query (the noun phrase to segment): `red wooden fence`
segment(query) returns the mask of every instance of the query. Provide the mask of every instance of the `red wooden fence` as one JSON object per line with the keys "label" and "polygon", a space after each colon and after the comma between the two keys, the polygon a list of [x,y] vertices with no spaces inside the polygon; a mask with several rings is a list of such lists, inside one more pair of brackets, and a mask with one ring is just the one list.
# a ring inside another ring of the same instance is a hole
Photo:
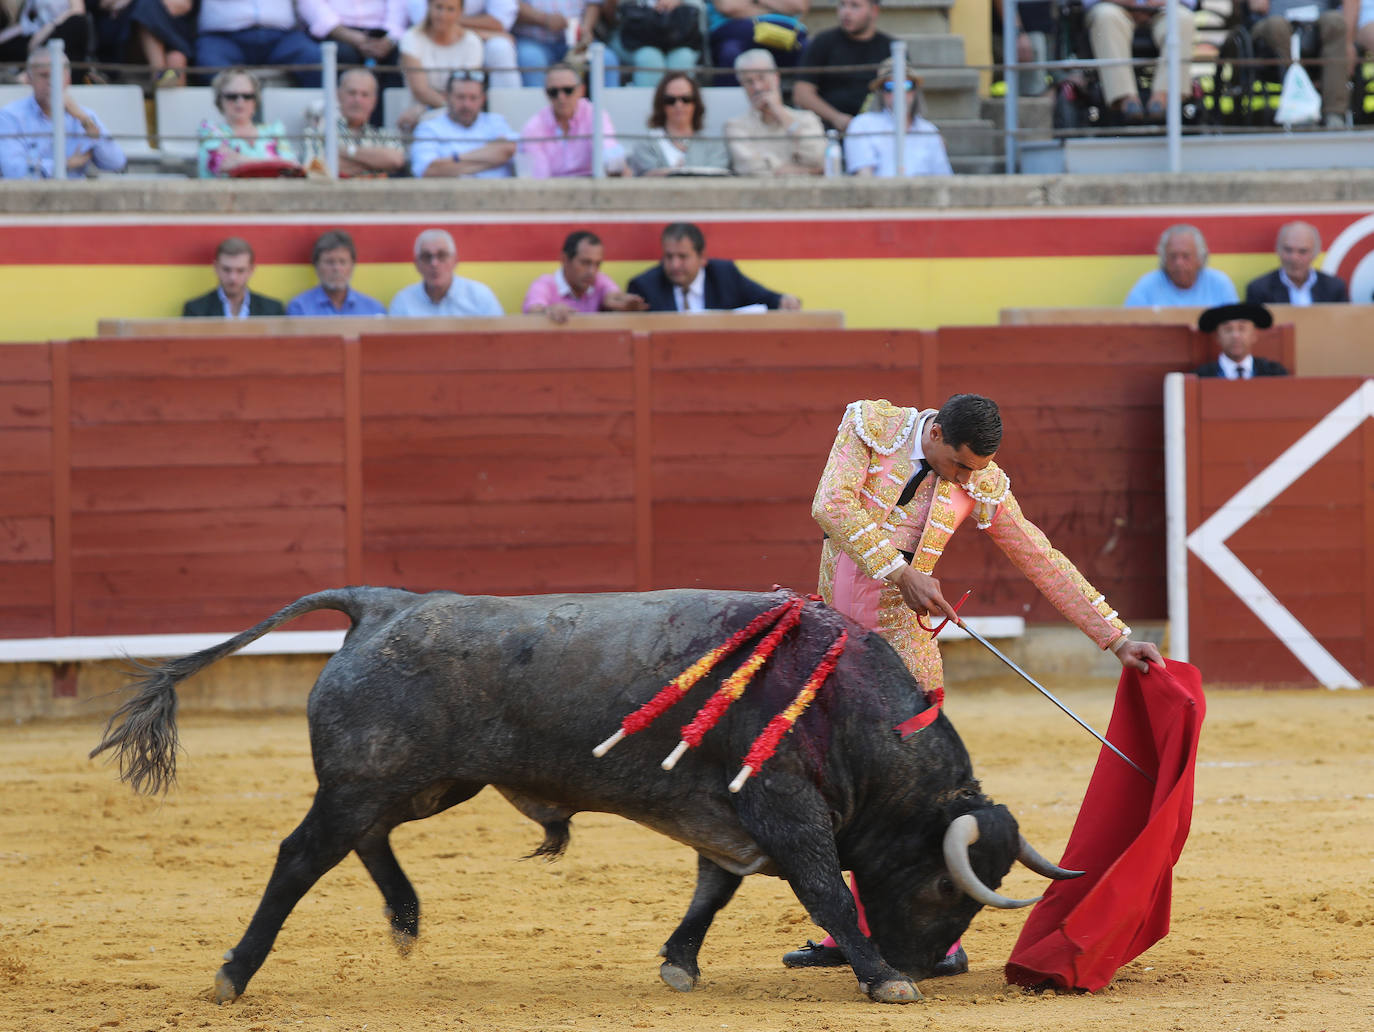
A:
{"label": "red wooden fence", "polygon": [[[1208,358],[1206,341],[1185,327],[1028,326],[907,331],[417,334],[301,338],[111,339],[0,347],[0,637],[240,629],[301,593],[350,581],[478,593],[622,590],[701,585],[764,589],[776,582],[807,590],[814,586],[819,538],[808,507],[844,405],[861,396],[934,406],[954,391],[978,390],[1000,400],[1009,433],[999,456],[1025,509],[1129,619],[1164,618],[1161,378]],[[951,588],[977,587],[969,611],[1058,617],[980,534],[957,536],[940,569]],[[319,614],[303,627],[339,626]]]}

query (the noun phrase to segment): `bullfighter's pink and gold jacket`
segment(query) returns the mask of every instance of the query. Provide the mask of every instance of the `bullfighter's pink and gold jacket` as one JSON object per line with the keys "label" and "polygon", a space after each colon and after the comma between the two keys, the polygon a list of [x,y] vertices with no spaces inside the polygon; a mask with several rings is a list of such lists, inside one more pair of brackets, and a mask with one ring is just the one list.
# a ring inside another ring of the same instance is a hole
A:
{"label": "bullfighter's pink and gold jacket", "polygon": [[928,688],[943,686],[938,648],[918,626],[898,591],[884,579],[904,562],[902,551],[913,552],[912,566],[931,574],[951,535],[970,514],[1012,561],[1061,612],[1103,649],[1130,632],[1104,598],[1022,513],[1004,472],[992,462],[964,487],[929,474],[906,505],[896,505],[901,492],[914,471],[913,438],[921,418],[934,411],[902,408],[880,400],[855,402],[847,407],[814,499],[812,514],[828,536],[822,551],[820,590],[826,601],[859,622],[882,632]]}

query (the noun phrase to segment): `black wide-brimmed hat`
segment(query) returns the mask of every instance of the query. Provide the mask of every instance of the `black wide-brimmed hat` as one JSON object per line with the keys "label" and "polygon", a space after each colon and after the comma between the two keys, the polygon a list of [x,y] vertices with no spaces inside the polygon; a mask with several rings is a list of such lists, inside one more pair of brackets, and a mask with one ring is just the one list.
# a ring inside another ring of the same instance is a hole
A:
{"label": "black wide-brimmed hat", "polygon": [[1214,332],[1221,323],[1241,319],[1251,321],[1257,328],[1266,329],[1273,325],[1272,313],[1262,304],[1245,302],[1215,306],[1204,311],[1199,315],[1198,328],[1204,332]]}

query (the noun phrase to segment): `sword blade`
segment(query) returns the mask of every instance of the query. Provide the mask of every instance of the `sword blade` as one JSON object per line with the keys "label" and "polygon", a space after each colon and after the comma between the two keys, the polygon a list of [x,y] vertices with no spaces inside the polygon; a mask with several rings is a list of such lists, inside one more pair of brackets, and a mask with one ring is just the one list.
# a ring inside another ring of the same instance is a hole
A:
{"label": "sword blade", "polygon": [[1020,676],[1084,729],[1094,736],[1098,741],[1144,777],[1153,785],[1157,780],[1149,774],[1097,731],[990,642],[965,622],[961,622],[962,629]]}

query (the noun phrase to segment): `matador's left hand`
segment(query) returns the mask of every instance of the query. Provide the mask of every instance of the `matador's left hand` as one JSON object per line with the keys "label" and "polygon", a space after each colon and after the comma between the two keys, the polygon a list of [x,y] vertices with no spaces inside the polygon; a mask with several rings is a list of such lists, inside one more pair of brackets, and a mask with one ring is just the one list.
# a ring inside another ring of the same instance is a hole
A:
{"label": "matador's left hand", "polygon": [[1149,664],[1153,663],[1163,667],[1165,662],[1158,649],[1152,642],[1128,640],[1114,652],[1123,667],[1130,667],[1144,673],[1149,673]]}

